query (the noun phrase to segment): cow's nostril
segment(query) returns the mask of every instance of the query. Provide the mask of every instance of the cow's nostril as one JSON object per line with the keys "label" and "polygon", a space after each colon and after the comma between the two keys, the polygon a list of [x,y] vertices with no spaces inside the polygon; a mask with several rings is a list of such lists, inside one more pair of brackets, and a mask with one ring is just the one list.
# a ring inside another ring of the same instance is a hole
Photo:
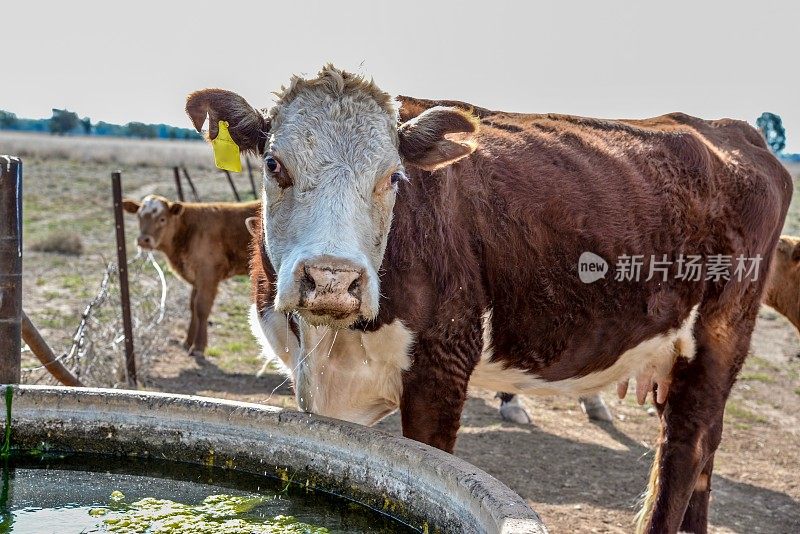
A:
{"label": "cow's nostril", "polygon": [[360,276],[351,282],[348,288],[348,293],[354,297],[360,298]]}
{"label": "cow's nostril", "polygon": [[316,286],[316,282],[312,276],[309,272],[307,267],[304,267],[302,276],[300,280],[300,295],[306,295],[310,293],[315,290]]}

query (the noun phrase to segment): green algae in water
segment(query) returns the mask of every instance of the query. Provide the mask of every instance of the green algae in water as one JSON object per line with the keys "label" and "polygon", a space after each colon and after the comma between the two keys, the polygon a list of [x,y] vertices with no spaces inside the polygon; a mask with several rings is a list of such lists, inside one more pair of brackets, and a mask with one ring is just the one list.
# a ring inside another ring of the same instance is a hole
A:
{"label": "green algae in water", "polygon": [[0,459],[8,459],[11,452],[10,440],[12,411],[13,391],[11,384],[5,387],[5,396],[6,414],[4,438],[2,448],[0,448]]}
{"label": "green algae in water", "polygon": [[279,515],[269,520],[256,520],[238,517],[249,512],[266,501],[267,497],[246,497],[222,494],[208,496],[199,505],[189,505],[165,499],[143,498],[128,505],[119,506],[125,497],[117,490],[111,495],[111,509],[94,508],[88,512],[94,517],[111,516],[102,520],[104,528],[110,533],[120,534],[329,534],[329,529],[303,523],[290,516]]}
{"label": "green algae in water", "polygon": [[356,503],[272,478],[230,470],[161,461],[74,454],[50,454],[40,457],[13,453],[4,471],[4,490],[9,500],[3,502],[0,518],[0,534],[240,534],[295,534],[410,533],[419,531]]}

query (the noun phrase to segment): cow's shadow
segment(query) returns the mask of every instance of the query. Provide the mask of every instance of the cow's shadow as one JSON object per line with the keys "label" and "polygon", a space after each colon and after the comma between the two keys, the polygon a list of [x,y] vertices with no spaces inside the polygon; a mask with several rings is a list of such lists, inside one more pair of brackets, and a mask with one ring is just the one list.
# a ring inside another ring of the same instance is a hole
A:
{"label": "cow's shadow", "polygon": [[[464,424],[471,429],[459,433],[456,455],[494,475],[528,501],[558,505],[589,505],[601,508],[636,511],[640,497],[646,486],[653,455],[651,450],[622,432],[611,423],[597,423],[619,446],[613,448],[549,434],[533,425],[500,424],[496,409],[479,399],[471,398],[465,410],[469,415],[469,421]],[[738,532],[800,532],[800,503],[786,494],[715,475],[712,482],[711,523]],[[399,418],[396,414],[378,425],[381,430],[400,434]]]}
{"label": "cow's shadow", "polygon": [[239,395],[258,395],[266,398],[273,395],[278,396],[293,396],[291,383],[283,374],[273,373],[267,373],[259,377],[254,373],[230,372],[222,369],[214,362],[207,357],[192,355],[197,364],[197,368],[183,368],[179,374],[172,376],[148,376],[145,381],[146,387],[161,391],[166,391],[184,394],[196,394],[212,392],[216,395],[220,392],[227,392]]}

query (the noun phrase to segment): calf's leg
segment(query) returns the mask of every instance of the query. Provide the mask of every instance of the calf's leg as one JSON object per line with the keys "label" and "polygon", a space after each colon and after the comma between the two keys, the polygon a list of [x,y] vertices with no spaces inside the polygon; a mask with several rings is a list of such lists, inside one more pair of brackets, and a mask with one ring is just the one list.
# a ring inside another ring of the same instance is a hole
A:
{"label": "calf's leg", "polygon": [[188,350],[192,346],[197,330],[197,318],[195,310],[195,302],[197,293],[197,289],[193,286],[191,291],[189,307],[190,311],[190,319],[186,336],[183,342],[183,347]]}
{"label": "calf's leg", "polygon": [[196,322],[196,330],[193,342],[189,350],[193,354],[202,355],[207,347],[208,333],[207,335],[208,323],[208,319],[216,296],[218,285],[218,281],[209,278],[205,283],[198,281],[197,288],[197,294],[194,300],[194,304],[193,308]]}
{"label": "calf's leg", "polygon": [[682,532],[707,533],[708,506],[714,454],[721,440],[725,404],[736,376],[746,357],[757,310],[757,302],[732,312],[701,308],[695,327],[696,353],[693,359],[678,358],[672,370],[672,381],[666,403],[656,405],[661,415],[662,430],[650,480],[650,485],[639,520],[638,531],[653,534]]}

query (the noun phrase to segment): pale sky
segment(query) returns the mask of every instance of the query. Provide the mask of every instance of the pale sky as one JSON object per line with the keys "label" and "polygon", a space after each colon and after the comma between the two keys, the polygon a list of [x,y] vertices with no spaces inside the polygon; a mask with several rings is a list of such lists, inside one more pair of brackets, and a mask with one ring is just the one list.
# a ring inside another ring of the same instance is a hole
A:
{"label": "pale sky", "polygon": [[4,62],[0,83],[0,107],[29,118],[49,117],[51,107],[66,107],[94,120],[121,123],[136,121],[191,126],[182,109],[190,91],[206,87],[221,87],[239,92],[258,108],[272,104],[271,94],[294,73],[314,74],[324,62],[366,73],[389,93],[462,100],[493,109],[538,113],[553,112],[610,118],[651,116],[677,110],[705,118],[735,117],[753,123],[763,110],[781,114],[788,134],[787,150],[800,152],[800,9],[794,1],[662,2],[507,2],[499,0],[458,2],[404,0],[387,3],[375,1],[283,1],[239,3],[231,1],[48,2],[4,0],[0,36]]}

